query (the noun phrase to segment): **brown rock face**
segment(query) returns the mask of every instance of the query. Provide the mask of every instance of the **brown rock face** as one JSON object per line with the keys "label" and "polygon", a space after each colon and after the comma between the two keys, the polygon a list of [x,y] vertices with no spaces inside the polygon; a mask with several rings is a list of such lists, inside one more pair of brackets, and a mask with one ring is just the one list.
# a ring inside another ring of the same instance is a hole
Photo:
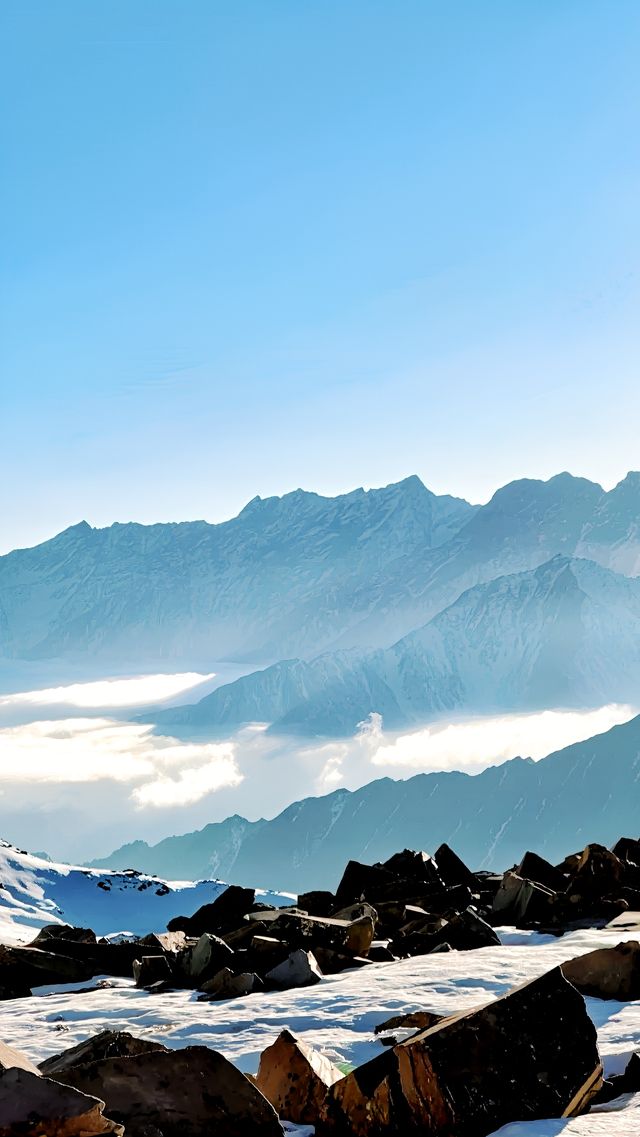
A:
{"label": "brown rock face", "polygon": [[123,1127],[103,1116],[104,1103],[92,1096],[88,1096],[56,1081],[52,1081],[23,1069],[13,1068],[0,1076],[0,1137],[96,1137],[100,1134],[111,1133],[122,1137]]}
{"label": "brown rock face", "polygon": [[263,1052],[255,1083],[282,1119],[299,1124],[315,1124],[326,1096],[328,1087],[343,1077],[343,1073],[325,1057],[292,1035],[288,1030],[284,1030],[272,1045]]}
{"label": "brown rock face", "polygon": [[440,1024],[415,1036],[349,1074],[330,1088],[317,1134],[332,1133],[364,1137],[484,1137],[512,1121],[570,1116],[582,1112],[603,1081],[594,1027],[586,1013],[584,1001],[557,968],[536,980],[517,988],[485,1007],[443,1020]]}
{"label": "brown rock face", "polygon": [[619,943],[616,947],[598,949],[573,959],[562,965],[562,971],[566,978],[584,995],[594,996],[603,999],[614,999],[622,1001],[630,1001],[640,998],[640,944],[637,940]]}
{"label": "brown rock face", "polygon": [[125,1126],[127,1137],[146,1137],[154,1131],[166,1137],[230,1137],[282,1137],[282,1131],[273,1108],[250,1080],[219,1053],[204,1047],[189,1047],[176,1051],[157,1051],[132,1057],[107,1059],[64,1072],[64,1081],[85,1093],[99,1095],[107,1104],[107,1113]]}
{"label": "brown rock face", "polygon": [[162,1044],[138,1038],[127,1032],[106,1030],[44,1061],[38,1066],[41,1073],[51,1078],[57,1079],[67,1070],[108,1058],[121,1058],[161,1050],[168,1050]]}

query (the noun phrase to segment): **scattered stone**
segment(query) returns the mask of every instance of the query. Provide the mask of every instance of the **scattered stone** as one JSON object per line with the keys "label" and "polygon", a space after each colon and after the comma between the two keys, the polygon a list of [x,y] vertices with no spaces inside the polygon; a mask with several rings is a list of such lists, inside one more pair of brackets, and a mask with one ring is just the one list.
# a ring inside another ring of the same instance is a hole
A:
{"label": "scattered stone", "polygon": [[281,1117],[296,1124],[315,1124],[325,1099],[328,1088],[343,1077],[342,1071],[317,1051],[307,1045],[285,1029],[272,1045],[262,1053],[255,1083]]}

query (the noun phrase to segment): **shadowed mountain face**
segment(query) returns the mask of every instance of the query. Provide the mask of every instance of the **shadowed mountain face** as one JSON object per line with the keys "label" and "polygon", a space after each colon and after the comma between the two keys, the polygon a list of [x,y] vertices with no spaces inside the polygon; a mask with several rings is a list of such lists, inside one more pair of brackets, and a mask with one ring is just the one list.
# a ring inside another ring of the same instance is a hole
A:
{"label": "shadowed mountain face", "polygon": [[382,713],[387,728],[398,728],[450,712],[487,713],[538,709],[552,706],[585,707],[616,701],[634,701],[640,688],[640,579],[622,577],[587,561],[558,556],[534,570],[505,577],[472,588],[426,625],[387,649],[364,654],[344,652],[325,654],[313,661],[288,660],[221,687],[195,705],[163,711],[155,717],[158,723],[222,726],[254,721],[272,722],[272,730],[327,735],[350,734],[372,712]]}
{"label": "shadowed mountain face", "polygon": [[570,848],[583,846],[585,832],[598,843],[611,844],[622,832],[636,836],[640,811],[640,716],[599,736],[563,749],[538,762],[518,758],[473,776],[458,772],[421,774],[405,781],[377,780],[352,793],[345,790],[295,803],[271,821],[248,822],[237,816],[194,833],[167,839],[152,847],[138,841],[93,864],[97,867],[123,867],[133,864],[144,871],[173,876],[222,876],[242,884],[270,880],[275,887],[291,890],[335,887],[349,857],[368,862],[385,859],[402,846],[433,851],[442,841],[450,842],[472,867],[502,870],[518,861],[526,848],[534,848],[553,862],[562,858]]}
{"label": "shadowed mountain face", "polygon": [[465,590],[505,575],[535,568],[556,555],[585,557],[633,576],[640,566],[640,477],[632,474],[609,494],[589,481],[562,474],[546,482],[522,480],[504,487],[481,509],[449,496],[436,497],[415,476],[383,489],[325,498],[298,490],[281,498],[255,499],[234,519],[216,526],[201,522],[146,526],[127,524],[96,531],[83,522],[38,547],[0,557],[0,655],[17,659],[80,658],[145,665],[151,660],[184,665],[231,658],[269,662],[293,656],[308,660],[327,650],[387,647],[451,605]]}

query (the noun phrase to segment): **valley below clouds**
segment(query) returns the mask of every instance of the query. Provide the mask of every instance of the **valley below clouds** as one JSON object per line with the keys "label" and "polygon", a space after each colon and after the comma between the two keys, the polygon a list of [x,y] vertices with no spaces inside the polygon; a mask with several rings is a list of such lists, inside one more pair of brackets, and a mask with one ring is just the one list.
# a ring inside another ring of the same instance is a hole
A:
{"label": "valley below clouds", "polygon": [[194,672],[93,679],[86,683],[55,683],[37,690],[16,691],[0,698],[0,775],[6,836],[60,859],[82,862],[135,838],[156,841],[170,833],[183,833],[239,812],[251,820],[275,815],[293,800],[344,788],[355,789],[378,777],[404,778],[419,772],[459,769],[473,774],[518,755],[539,759],[552,751],[602,732],[633,717],[638,708],[624,704],[612,704],[581,711],[558,708],[535,713],[442,719],[405,732],[386,731],[381,716],[373,711],[352,736],[339,739],[312,739],[271,733],[265,723],[254,723],[227,733],[182,728],[162,734],[153,725],[153,707],[194,700],[221,682],[214,671],[204,674]]}

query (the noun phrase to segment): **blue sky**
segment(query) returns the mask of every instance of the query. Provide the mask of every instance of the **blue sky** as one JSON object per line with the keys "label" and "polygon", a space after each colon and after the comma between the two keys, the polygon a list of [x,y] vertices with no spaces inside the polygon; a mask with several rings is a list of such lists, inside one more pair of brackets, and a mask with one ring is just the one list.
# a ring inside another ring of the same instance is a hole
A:
{"label": "blue sky", "polygon": [[384,0],[95,0],[5,0],[0,9],[2,292],[0,424],[1,549],[32,543],[83,518],[98,526],[116,520],[223,519],[252,497],[303,487],[331,493],[418,473],[431,488],[482,500],[513,476],[546,476],[565,468],[611,484],[639,465],[638,255],[640,251],[640,6],[636,0]]}

